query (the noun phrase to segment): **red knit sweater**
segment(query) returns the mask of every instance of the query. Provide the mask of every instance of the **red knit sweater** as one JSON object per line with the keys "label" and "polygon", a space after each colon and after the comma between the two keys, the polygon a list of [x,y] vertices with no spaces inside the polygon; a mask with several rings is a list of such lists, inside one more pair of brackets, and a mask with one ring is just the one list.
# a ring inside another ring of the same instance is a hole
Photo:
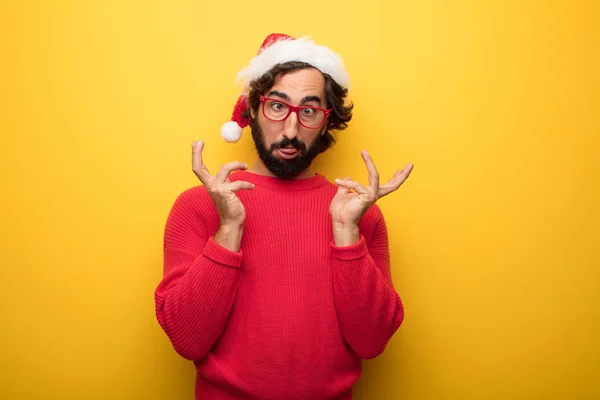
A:
{"label": "red knit sweater", "polygon": [[359,243],[346,247],[334,246],[329,205],[338,188],[320,175],[302,180],[283,180],[242,171],[231,174],[230,180],[246,180],[257,185],[253,190],[238,192],[247,215],[239,254],[217,244],[212,238],[219,226],[219,216],[205,189],[200,186],[184,191],[176,201],[167,220],[164,239],[164,276],[155,293],[157,319],[180,356],[194,361],[197,369],[196,399],[351,399],[352,387],[361,374],[361,360],[379,355],[403,320],[403,306],[391,282],[387,232],[383,216],[375,204],[361,219]]}

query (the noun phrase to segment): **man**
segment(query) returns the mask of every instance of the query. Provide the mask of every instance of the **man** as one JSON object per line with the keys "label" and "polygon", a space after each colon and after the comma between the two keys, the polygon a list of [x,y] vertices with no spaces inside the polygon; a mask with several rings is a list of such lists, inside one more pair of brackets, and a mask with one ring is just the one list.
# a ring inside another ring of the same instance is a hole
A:
{"label": "man", "polygon": [[361,374],[361,360],[379,356],[405,316],[402,303],[392,284],[386,226],[376,200],[396,190],[410,174],[412,164],[397,172],[389,182],[380,186],[376,167],[367,152],[361,153],[369,173],[369,184],[364,186],[347,177],[332,184],[311,169],[311,161],[333,144],[332,130],[343,130],[351,117],[352,105],[344,105],[349,82],[340,60],[332,51],[309,40],[274,34],[266,38],[257,56],[240,74],[245,89],[234,108],[232,121],[223,126],[222,135],[227,141],[237,141],[243,127],[249,124],[259,157],[251,168],[240,162],[229,162],[213,176],[202,162],[203,141],[193,142],[192,169],[203,184],[185,191],[178,197],[167,220],[164,241],[164,276],[155,293],[157,318],[179,355],[196,362],[196,399],[352,399],[352,387]]}

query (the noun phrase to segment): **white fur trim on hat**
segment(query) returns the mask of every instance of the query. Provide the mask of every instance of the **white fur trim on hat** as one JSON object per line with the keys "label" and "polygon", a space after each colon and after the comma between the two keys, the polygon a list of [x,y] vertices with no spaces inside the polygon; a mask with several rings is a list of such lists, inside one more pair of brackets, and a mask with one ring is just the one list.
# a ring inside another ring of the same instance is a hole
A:
{"label": "white fur trim on hat", "polygon": [[277,41],[269,46],[252,59],[248,65],[238,73],[238,79],[245,89],[250,82],[262,76],[277,64],[293,61],[305,62],[313,66],[322,72],[328,74],[339,84],[346,89],[350,89],[350,79],[339,56],[327,47],[316,44],[307,37],[296,39],[285,39]]}

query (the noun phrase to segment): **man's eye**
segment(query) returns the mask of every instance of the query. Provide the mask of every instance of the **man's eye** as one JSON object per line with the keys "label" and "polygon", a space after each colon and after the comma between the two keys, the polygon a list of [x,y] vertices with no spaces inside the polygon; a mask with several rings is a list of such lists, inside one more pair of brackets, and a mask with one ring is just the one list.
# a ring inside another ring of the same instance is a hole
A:
{"label": "man's eye", "polygon": [[304,114],[308,116],[313,115],[315,112],[315,110],[311,108],[304,108],[303,111]]}
{"label": "man's eye", "polygon": [[273,102],[272,107],[275,111],[280,111],[284,109],[286,107],[283,104],[279,103],[274,103]]}

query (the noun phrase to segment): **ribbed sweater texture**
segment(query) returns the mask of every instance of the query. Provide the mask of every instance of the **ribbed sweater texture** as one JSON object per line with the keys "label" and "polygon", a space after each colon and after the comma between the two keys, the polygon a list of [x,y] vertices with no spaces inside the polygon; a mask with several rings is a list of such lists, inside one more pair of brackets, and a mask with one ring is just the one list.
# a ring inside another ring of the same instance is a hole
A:
{"label": "ribbed sweater texture", "polygon": [[285,180],[238,170],[230,176],[230,181],[243,180],[255,183],[255,189],[236,192],[247,210],[240,251],[233,252],[216,243],[213,238],[219,227],[219,215],[205,188],[199,185],[185,191],[175,200],[168,217],[164,234],[164,275],[155,292],[156,315],[159,323],[177,352],[196,365],[196,399],[234,400],[245,399],[351,399],[353,386],[360,376],[362,360],[380,355],[404,319],[404,307],[392,284],[387,230],[385,221],[376,203],[367,211],[360,223],[360,240],[351,246],[339,247],[334,244],[329,206],[338,188],[321,175],[305,179]]}

